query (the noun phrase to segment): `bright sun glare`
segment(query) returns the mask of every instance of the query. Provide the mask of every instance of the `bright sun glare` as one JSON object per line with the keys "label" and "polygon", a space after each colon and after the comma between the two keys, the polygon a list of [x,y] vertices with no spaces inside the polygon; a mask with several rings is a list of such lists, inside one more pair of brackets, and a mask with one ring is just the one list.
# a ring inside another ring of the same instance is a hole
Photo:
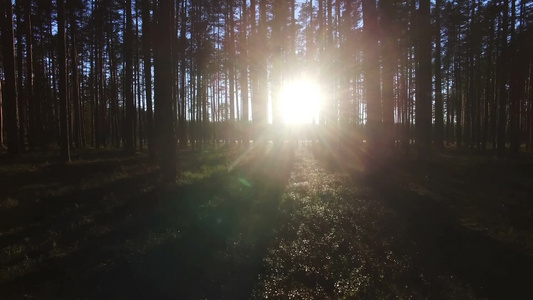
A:
{"label": "bright sun glare", "polygon": [[317,121],[321,103],[321,94],[317,83],[313,81],[304,79],[299,79],[301,80],[294,81],[285,85],[281,91],[281,109],[283,116],[284,123],[289,124],[306,124],[315,122]]}

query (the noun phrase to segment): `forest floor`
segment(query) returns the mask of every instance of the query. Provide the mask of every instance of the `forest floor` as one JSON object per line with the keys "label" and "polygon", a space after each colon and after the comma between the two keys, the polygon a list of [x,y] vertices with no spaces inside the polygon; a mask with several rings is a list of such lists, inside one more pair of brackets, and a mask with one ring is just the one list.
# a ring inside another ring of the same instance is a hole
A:
{"label": "forest floor", "polygon": [[518,299],[532,297],[533,267],[533,160],[529,156],[507,159],[448,151],[430,158],[428,163],[420,167],[411,156],[394,156],[388,165],[368,176],[357,158],[333,159],[327,150],[305,143],[294,149],[287,145],[279,148],[269,145],[245,150],[241,145],[180,152],[180,176],[174,185],[159,183],[159,170],[142,154],[125,158],[119,150],[80,150],[74,152],[72,164],[55,163],[56,153],[23,156],[14,160],[0,159],[0,298],[129,299],[360,299],[391,298]]}

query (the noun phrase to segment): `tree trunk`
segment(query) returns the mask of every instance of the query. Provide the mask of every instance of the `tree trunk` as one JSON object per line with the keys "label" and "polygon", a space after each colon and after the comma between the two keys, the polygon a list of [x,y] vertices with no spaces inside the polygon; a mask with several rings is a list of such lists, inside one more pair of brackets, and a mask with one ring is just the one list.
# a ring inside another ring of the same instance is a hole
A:
{"label": "tree trunk", "polygon": [[362,0],[363,20],[363,32],[365,44],[363,63],[363,68],[365,85],[367,109],[366,138],[368,145],[368,151],[379,150],[379,140],[381,125],[381,118],[380,87],[378,45],[378,28],[376,6],[375,0]]}
{"label": "tree trunk", "polygon": [[248,125],[249,121],[248,88],[248,60],[247,37],[247,0],[242,0],[242,11],[241,40],[240,46],[241,44],[240,79],[241,90],[242,108],[242,123],[241,127],[243,136],[242,137],[246,146],[249,145]]}
{"label": "tree trunk", "polygon": [[[258,48],[259,58],[257,72],[257,93],[256,93],[258,108],[257,106],[258,116],[257,121],[259,130],[259,134],[264,133],[268,123],[268,101],[267,78],[267,55],[263,45],[263,49]],[[266,0],[259,0],[259,17],[258,36],[257,43],[264,43],[267,39],[267,9]]]}
{"label": "tree trunk", "polygon": [[65,5],[64,0],[57,0],[58,26],[58,43],[59,77],[59,89],[60,111],[60,154],[62,162],[70,162],[69,124],[68,123],[68,110],[67,83],[66,56],[66,45],[65,22]]}
{"label": "tree trunk", "polygon": [[1,1],[1,7],[0,16],[2,19],[2,32],[1,36],[2,40],[2,52],[5,81],[5,85],[3,91],[3,120],[5,121],[4,126],[6,127],[8,155],[13,157],[19,153],[19,129],[17,99],[17,92],[15,72],[14,38],[13,19],[13,9],[10,1]]}
{"label": "tree trunk", "polygon": [[0,149],[4,149],[3,135],[4,127],[3,125],[4,121],[2,107],[2,93],[3,95],[1,79],[0,81]]}
{"label": "tree trunk", "polygon": [[503,18],[501,24],[501,31],[502,33],[500,38],[501,46],[501,52],[499,62],[499,96],[498,119],[497,142],[497,151],[500,156],[504,154],[506,145],[507,110],[507,55],[508,49],[507,51],[508,12],[509,0],[503,0]]}
{"label": "tree trunk", "polygon": [[69,7],[69,11],[71,36],[71,76],[72,80],[71,101],[73,108],[74,119],[73,122],[73,141],[76,148],[81,148],[81,113],[80,96],[79,77],[78,62],[77,41],[78,27],[77,23],[75,5],[74,0],[68,0]]}
{"label": "tree trunk", "polygon": [[512,18],[510,29],[511,31],[511,44],[510,49],[512,49],[512,55],[511,59],[512,71],[510,74],[510,108],[509,113],[510,129],[509,127],[510,147],[511,151],[515,154],[519,151],[521,143],[520,120],[520,104],[524,89],[523,67],[525,59],[522,56],[522,51],[520,43],[518,41],[517,33],[515,28],[516,22],[516,0],[512,0],[511,12]]}
{"label": "tree trunk", "polygon": [[156,146],[156,154],[159,158],[159,164],[165,180],[170,181],[174,181],[177,174],[177,161],[175,129],[173,122],[174,119],[172,111],[172,54],[171,40],[172,40],[172,25],[173,12],[171,0],[161,0],[157,12],[157,26],[155,44],[156,42],[155,63],[155,124]]}
{"label": "tree trunk", "polygon": [[481,148],[483,151],[486,150],[490,132],[489,125],[489,108],[494,109],[493,100],[494,102],[494,83],[492,71],[493,65],[493,61],[492,56],[494,40],[494,20],[490,17],[489,35],[490,33],[488,48],[486,52],[486,75],[484,105],[483,107],[484,111],[483,123],[482,128],[483,126],[481,141]]}
{"label": "tree trunk", "polygon": [[17,80],[18,117],[19,121],[19,140],[20,146],[19,151],[24,152],[26,151],[26,139],[28,130],[27,121],[27,96],[24,90],[24,74],[23,70],[24,48],[25,46],[23,41],[24,25],[22,21],[22,17],[24,14],[22,0],[17,0],[15,5],[17,18],[16,29],[16,38],[17,42],[16,49],[16,56],[17,64],[16,68]]}
{"label": "tree trunk", "polygon": [[33,151],[37,145],[41,145],[42,132],[39,128],[41,123],[37,100],[35,96],[34,77],[34,73],[33,44],[32,14],[32,0],[26,0],[26,24],[27,62],[27,95],[29,110],[29,137],[28,137],[30,149]]}
{"label": "tree trunk", "polygon": [[431,94],[432,83],[431,70],[431,47],[430,0],[420,0],[419,17],[419,21],[418,26],[421,30],[419,32],[418,59],[419,69],[418,69],[416,89],[416,142],[418,154],[418,159],[422,161],[426,160],[429,153],[431,140],[431,123],[432,118],[431,107],[432,103]]}
{"label": "tree trunk", "polygon": [[125,114],[124,137],[124,149],[127,154],[132,154],[135,152],[134,135],[134,125],[135,111],[132,86],[133,68],[132,62],[133,60],[133,38],[132,23],[131,0],[125,0],[126,24],[124,35],[124,58],[125,62],[124,79],[124,88]]}
{"label": "tree trunk", "polygon": [[394,144],[394,87],[393,82],[397,67],[396,52],[396,44],[395,29],[393,24],[394,16],[394,9],[393,2],[386,0],[380,2],[380,7],[382,10],[382,25],[381,27],[384,32],[381,45],[382,47],[381,52],[383,57],[382,62],[383,67],[382,70],[382,93],[383,115],[383,145],[385,151],[390,151]]}
{"label": "tree trunk", "polygon": [[181,108],[180,110],[181,114],[178,120],[178,130],[180,147],[185,148],[188,144],[188,139],[186,117],[186,66],[187,62],[186,58],[187,40],[186,36],[187,24],[187,1],[182,1],[181,3],[182,7],[180,13],[181,18],[179,50],[180,54],[180,87],[179,91],[180,99],[179,99]]}
{"label": "tree trunk", "polygon": [[142,14],[142,35],[144,71],[145,82],[146,104],[147,109],[146,116],[146,133],[149,155],[152,160],[155,156],[153,134],[153,115],[152,92],[152,79],[151,42],[150,37],[152,33],[151,29],[150,6],[151,0],[142,0],[141,4]]}
{"label": "tree trunk", "polygon": [[435,40],[435,74],[435,144],[438,149],[443,148],[443,126],[444,128],[443,119],[444,119],[443,112],[442,80],[441,75],[441,26],[440,22],[441,16],[440,9],[442,0],[436,0],[435,16],[436,20],[435,27],[435,31],[436,35]]}

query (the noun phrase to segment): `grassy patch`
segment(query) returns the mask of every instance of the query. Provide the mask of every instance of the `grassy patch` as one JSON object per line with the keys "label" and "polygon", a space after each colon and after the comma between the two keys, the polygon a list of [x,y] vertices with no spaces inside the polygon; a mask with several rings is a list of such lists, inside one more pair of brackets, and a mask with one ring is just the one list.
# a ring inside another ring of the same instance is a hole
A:
{"label": "grassy patch", "polygon": [[[277,155],[268,155],[262,151],[226,147],[222,148],[207,148],[201,151],[184,151],[180,153],[180,173],[175,184],[162,186],[158,181],[158,169],[151,164],[144,155],[123,158],[120,152],[102,150],[98,156],[91,152],[77,154],[76,161],[67,165],[49,163],[47,157],[29,157],[2,167],[4,172],[16,175],[2,185],[7,188],[9,199],[19,199],[19,205],[10,207],[0,206],[0,246],[3,253],[0,270],[0,287],[8,298],[26,296],[61,298],[112,298],[165,297],[179,292],[186,298],[211,297],[222,294],[234,295],[238,299],[250,293],[262,264],[262,257],[276,227],[276,208],[285,183],[279,175],[265,178],[263,169],[267,166],[283,170],[290,168],[286,160]],[[239,162],[230,169],[228,165],[239,158]]]}
{"label": "grassy patch", "polygon": [[530,280],[532,231],[531,216],[531,161],[501,160],[452,152],[434,156],[427,164],[419,165],[412,157],[392,156],[386,167],[368,176],[360,163],[340,155],[329,157],[326,149],[294,154],[292,147],[266,145],[248,148],[232,147],[204,148],[198,151],[183,150],[179,153],[180,173],[173,184],[160,184],[158,168],[143,154],[125,158],[120,151],[108,150],[74,152],[75,162],[66,165],[54,163],[50,155],[31,155],[0,163],[0,174],[8,179],[0,182],[3,193],[0,203],[0,289],[7,298],[164,298],[201,299],[295,298],[338,299],[369,298],[460,298],[520,296]]}

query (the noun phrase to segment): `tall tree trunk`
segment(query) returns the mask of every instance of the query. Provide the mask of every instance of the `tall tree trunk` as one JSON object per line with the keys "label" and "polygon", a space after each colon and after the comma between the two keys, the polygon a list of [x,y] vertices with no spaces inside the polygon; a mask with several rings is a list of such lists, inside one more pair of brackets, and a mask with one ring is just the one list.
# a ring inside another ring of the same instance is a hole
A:
{"label": "tall tree trunk", "polygon": [[245,145],[249,145],[248,124],[249,120],[248,89],[248,60],[247,37],[247,0],[242,0],[242,17],[240,43],[241,47],[240,78],[241,91],[242,107],[242,124],[243,134],[242,138],[244,141]]}
{"label": "tall tree trunk", "polygon": [[126,0],[125,2],[126,20],[124,36],[124,58],[125,62],[124,81],[124,93],[125,109],[124,142],[124,149],[127,154],[132,154],[135,152],[134,135],[134,124],[135,112],[132,83],[133,75],[133,38],[132,23],[131,0]]}
{"label": "tall tree trunk", "polygon": [[39,129],[40,119],[38,112],[38,104],[36,100],[34,88],[34,73],[33,66],[34,62],[33,55],[33,40],[32,17],[32,0],[26,0],[26,23],[27,65],[26,64],[27,72],[27,95],[29,110],[29,135],[28,139],[30,148],[33,151],[37,145],[41,144],[39,140],[42,134]]}
{"label": "tall tree trunk", "polygon": [[[0,149],[4,149],[4,144],[3,137],[4,127],[3,125],[4,121],[2,107],[2,93],[3,95],[2,88],[2,82],[0,79]],[[1,11],[0,14],[2,13]]]}
{"label": "tall tree trunk", "polygon": [[419,31],[418,60],[419,68],[418,70],[416,86],[416,142],[419,160],[426,160],[429,153],[431,140],[431,128],[432,114],[431,107],[432,103],[431,94],[432,83],[431,68],[431,47],[430,0],[420,0],[418,27],[422,30]]}
{"label": "tall tree trunk", "polygon": [[5,81],[5,86],[3,86],[3,120],[5,121],[4,125],[6,129],[8,154],[10,156],[16,156],[19,152],[19,129],[17,99],[17,92],[15,70],[15,59],[13,17],[13,9],[10,1],[0,1],[0,16],[2,19],[2,32],[1,36],[2,40],[2,52]]}
{"label": "tall tree trunk", "polygon": [[387,0],[380,0],[380,7],[382,11],[382,29],[384,33],[381,44],[382,62],[383,67],[382,70],[382,93],[383,115],[383,139],[385,150],[392,148],[394,145],[394,87],[393,82],[397,67],[396,48],[397,40],[395,34],[395,29],[393,24],[395,9],[392,2]]}
{"label": "tall tree trunk", "polygon": [[60,154],[62,162],[70,162],[70,152],[69,134],[68,113],[67,77],[66,62],[66,50],[65,15],[65,5],[64,0],[57,0],[58,26],[58,43],[59,77],[59,88],[60,110]]}
{"label": "tall tree trunk", "polygon": [[507,110],[507,76],[508,72],[507,63],[507,57],[508,47],[507,43],[508,33],[508,12],[509,0],[503,0],[503,18],[500,26],[501,34],[500,40],[501,46],[501,52],[499,62],[499,97],[498,118],[497,141],[497,151],[500,156],[504,154],[506,145]]}
{"label": "tall tree trunk", "polygon": [[[273,14],[271,40],[270,40],[272,60],[272,69],[270,77],[271,97],[271,109],[272,125],[275,131],[278,125],[279,127],[282,121],[281,110],[280,95],[282,83],[281,84],[282,76],[282,56],[283,50],[282,22],[283,24],[282,10],[283,0],[274,0],[273,5]],[[274,139],[279,146],[281,137],[280,135],[276,135]]]}
{"label": "tall tree trunk", "polygon": [[442,148],[444,139],[443,132],[444,123],[443,108],[442,83],[441,70],[441,22],[440,24],[441,17],[441,13],[440,11],[442,0],[436,0],[435,13],[436,22],[435,23],[435,70],[434,68],[435,76],[435,137],[434,141],[437,148]]}
{"label": "tall tree trunk", "polygon": [[115,50],[110,37],[107,40],[107,46],[109,59],[110,79],[110,106],[111,131],[112,143],[114,147],[120,147],[120,111],[118,103],[117,71]]}
{"label": "tall tree trunk", "polygon": [[151,42],[150,37],[152,33],[151,29],[150,6],[151,0],[142,0],[141,4],[142,14],[142,33],[143,54],[145,86],[147,114],[146,117],[146,133],[149,155],[152,160],[155,156],[153,133],[153,115],[152,92],[152,79]]}
{"label": "tall tree trunk", "polygon": [[179,96],[180,94],[181,115],[179,118],[178,130],[179,136],[180,147],[187,147],[188,143],[186,116],[186,68],[187,60],[186,56],[187,42],[186,34],[187,24],[187,5],[188,1],[182,1],[182,6],[180,14],[181,15],[180,36],[180,40],[179,44],[180,50],[180,83]]}
{"label": "tall tree trunk", "polygon": [[[267,54],[263,47],[256,47],[258,56],[256,72],[257,88],[254,92],[254,98],[256,98],[257,110],[257,120],[255,115],[253,116],[255,124],[256,121],[258,130],[257,134],[262,134],[267,127],[268,119],[268,101],[267,78]],[[267,9],[266,0],[259,0],[259,22],[256,42],[257,46],[267,40]],[[256,140],[258,137],[256,134]]]}
{"label": "tall tree trunk", "polygon": [[379,135],[381,127],[381,116],[382,116],[380,100],[380,87],[378,45],[378,28],[376,8],[376,4],[375,0],[362,0],[363,22],[363,31],[365,47],[364,51],[363,64],[364,79],[367,108],[366,139],[368,143],[368,151],[374,151],[379,149]]}
{"label": "tall tree trunk", "polygon": [[16,29],[16,38],[17,42],[16,49],[16,58],[17,62],[16,71],[17,75],[18,107],[19,135],[20,151],[24,153],[26,149],[27,123],[27,97],[24,91],[24,74],[23,70],[24,48],[25,46],[23,41],[24,25],[22,20],[24,5],[21,0],[17,0],[15,5],[17,18]]}
{"label": "tall tree trunk", "polygon": [[73,123],[73,141],[76,148],[81,148],[81,113],[80,96],[78,60],[77,43],[78,26],[76,16],[76,11],[75,4],[74,0],[68,0],[69,8],[69,16],[71,35],[71,76],[72,80],[71,95],[71,101],[73,109],[74,118]]}
{"label": "tall tree trunk", "polygon": [[481,148],[483,151],[486,150],[490,132],[489,125],[489,108],[494,110],[493,100],[494,102],[494,84],[492,68],[493,68],[493,61],[492,57],[494,40],[494,21],[492,16],[488,18],[490,23],[489,30],[490,35],[488,44],[488,48],[486,52],[486,79],[485,77],[486,83],[485,88],[484,107],[483,105],[484,112],[483,123],[482,128],[483,126],[481,141]]}
{"label": "tall tree trunk", "polygon": [[[227,63],[229,82],[229,96],[230,118],[230,122],[232,126],[235,119],[235,93],[234,70],[235,72],[234,64],[235,60],[234,51],[234,17],[233,6],[228,2],[227,22],[228,28],[226,39],[227,46],[226,50],[226,54],[228,59],[228,65]],[[233,128],[230,129],[233,131]]]}
{"label": "tall tree trunk", "polygon": [[512,52],[511,63],[512,67],[512,71],[510,75],[510,105],[509,116],[510,126],[509,130],[510,144],[510,148],[513,153],[518,153],[521,143],[520,120],[520,104],[524,89],[523,67],[525,59],[522,56],[522,51],[521,46],[518,40],[516,29],[516,0],[512,0],[511,13],[512,19],[510,28],[511,32],[511,44],[510,48]]}
{"label": "tall tree trunk", "polygon": [[[258,70],[259,66],[258,61],[254,59],[250,59],[250,77],[251,99],[252,123],[253,121],[252,132],[254,140],[256,142],[257,134],[257,126],[259,118],[259,111],[258,107],[259,103],[258,92]],[[252,49],[258,49],[258,34],[256,18],[256,0],[250,0],[250,13],[251,21],[250,19],[251,29],[250,38],[251,50],[249,54],[250,57],[254,57],[258,54],[257,52],[258,50],[253,51]]]}
{"label": "tall tree trunk", "polygon": [[100,148],[101,142],[100,109],[100,102],[104,99],[100,99],[100,78],[102,67],[100,58],[100,49],[101,25],[101,20],[100,4],[96,0],[94,9],[96,10],[95,14],[95,21],[96,25],[94,29],[94,34],[93,53],[94,62],[91,69],[93,77],[93,81],[91,85],[92,89],[93,105],[93,143],[95,148]]}
{"label": "tall tree trunk", "polygon": [[156,44],[155,61],[155,122],[156,148],[158,151],[159,163],[165,180],[171,181],[175,180],[177,172],[176,166],[177,162],[175,127],[173,123],[174,117],[172,111],[172,86],[173,82],[172,77],[172,49],[171,45],[172,37],[172,25],[173,12],[171,0],[160,0],[157,12],[157,34],[154,40]]}

